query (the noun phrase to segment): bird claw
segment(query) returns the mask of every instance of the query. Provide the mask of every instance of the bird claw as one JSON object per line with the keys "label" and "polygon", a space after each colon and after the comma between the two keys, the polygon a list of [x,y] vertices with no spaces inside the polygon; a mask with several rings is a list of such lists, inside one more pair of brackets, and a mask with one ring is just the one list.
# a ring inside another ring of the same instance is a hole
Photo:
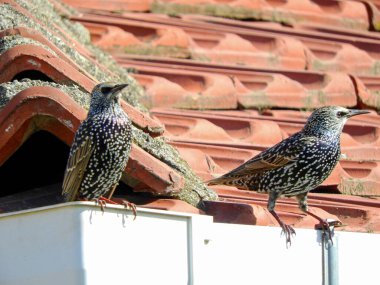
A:
{"label": "bird claw", "polygon": [[106,209],[107,203],[112,204],[118,204],[113,201],[102,196],[98,198],[94,198],[93,201],[97,204],[95,205],[100,205],[102,212],[104,212],[105,207]]}
{"label": "bird claw", "polygon": [[286,246],[288,249],[291,245],[291,237],[296,235],[296,233],[294,229],[290,225],[282,224],[281,227],[282,227],[281,236],[284,235],[285,235],[286,239]]}
{"label": "bird claw", "polygon": [[342,224],[338,221],[333,220],[331,221],[325,220],[321,220],[319,224],[315,226],[317,227],[315,228],[321,229],[323,232],[323,237],[325,237],[327,235],[329,241],[333,244],[333,240],[332,238],[334,235],[334,230],[330,228],[332,227],[330,226],[338,226]]}
{"label": "bird claw", "polygon": [[95,204],[100,206],[102,212],[104,212],[104,207],[105,209],[107,205],[106,201],[103,200],[99,198],[96,198],[92,200],[96,203]]}
{"label": "bird claw", "polygon": [[136,205],[135,204],[130,202],[126,200],[122,200],[122,204],[126,207],[125,208],[132,210],[132,211],[134,215],[134,220],[136,219],[137,213]]}
{"label": "bird claw", "polygon": [[128,208],[133,212],[134,216],[134,220],[136,219],[137,213],[136,205],[135,204],[123,199],[121,203],[118,203],[116,202],[101,196],[101,197],[93,199],[93,201],[97,204],[95,205],[100,205],[102,212],[103,212],[107,205],[107,203],[112,204],[120,204],[124,205],[124,207],[128,209]]}

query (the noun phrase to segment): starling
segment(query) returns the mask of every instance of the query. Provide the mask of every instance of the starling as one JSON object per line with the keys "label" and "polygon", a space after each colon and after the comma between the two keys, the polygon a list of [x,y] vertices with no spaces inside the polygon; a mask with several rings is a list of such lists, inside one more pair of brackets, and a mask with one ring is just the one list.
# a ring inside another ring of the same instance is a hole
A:
{"label": "starling", "polygon": [[[76,133],[70,152],[64,176],[63,187],[63,195],[65,201],[73,201],[78,199],[91,200],[96,200],[107,194],[110,199],[121,177],[122,173],[126,166],[130,152],[132,139],[131,126],[131,122],[128,116],[122,109],[120,103],[120,92],[129,84],[100,83],[94,87],[91,98],[90,107],[87,117],[81,124]],[[135,213],[134,204],[128,203],[133,209]]]}
{"label": "starling", "polygon": [[274,210],[276,201],[281,196],[289,197],[296,196],[301,210],[319,220],[324,230],[328,231],[331,240],[329,224],[321,218],[308,211],[307,198],[307,193],[322,183],[330,174],[336,165],[340,157],[340,136],[344,125],[348,118],[357,115],[368,113],[368,111],[358,110],[351,110],[341,107],[329,106],[316,109],[308,119],[303,129],[284,140],[247,161],[238,167],[218,178],[205,182],[210,185],[224,184],[242,189],[268,193],[269,197],[267,207],[269,211],[279,223],[286,238],[287,245],[291,245],[291,235],[295,234],[294,229],[282,221]]}

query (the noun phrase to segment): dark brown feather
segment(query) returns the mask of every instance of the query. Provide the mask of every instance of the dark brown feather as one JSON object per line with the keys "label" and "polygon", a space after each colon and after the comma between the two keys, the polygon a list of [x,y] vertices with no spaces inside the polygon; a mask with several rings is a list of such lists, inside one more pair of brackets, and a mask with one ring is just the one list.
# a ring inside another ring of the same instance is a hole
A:
{"label": "dark brown feather", "polygon": [[296,156],[290,157],[281,155],[274,153],[268,152],[264,152],[245,162],[245,163],[233,170],[220,177],[207,181],[205,182],[209,185],[223,184],[228,185],[234,185],[233,180],[240,179],[245,176],[250,176],[256,174],[258,174],[287,165],[296,161]]}
{"label": "dark brown feather", "polygon": [[65,196],[65,201],[73,201],[77,199],[79,190],[81,184],[83,179],[83,175],[94,149],[93,148],[90,140],[88,139],[78,147],[69,158],[66,169],[64,177],[62,194]]}

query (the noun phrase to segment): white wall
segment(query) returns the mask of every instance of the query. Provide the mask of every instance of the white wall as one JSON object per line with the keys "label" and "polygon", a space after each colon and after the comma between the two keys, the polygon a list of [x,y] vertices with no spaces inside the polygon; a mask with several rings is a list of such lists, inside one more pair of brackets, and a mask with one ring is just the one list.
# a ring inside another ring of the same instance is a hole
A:
{"label": "white wall", "polygon": [[[0,284],[34,285],[55,284],[176,284],[309,284],[322,284],[322,251],[319,232],[313,230],[297,229],[291,248],[287,249],[279,227],[267,227],[212,223],[212,217],[143,209],[138,209],[138,216],[134,222],[131,213],[118,206],[109,206],[103,214],[99,208],[88,202],[75,202],[15,213],[0,215]],[[378,259],[380,255],[380,235],[355,233],[337,232],[339,255],[339,272],[340,284],[380,284]]]}

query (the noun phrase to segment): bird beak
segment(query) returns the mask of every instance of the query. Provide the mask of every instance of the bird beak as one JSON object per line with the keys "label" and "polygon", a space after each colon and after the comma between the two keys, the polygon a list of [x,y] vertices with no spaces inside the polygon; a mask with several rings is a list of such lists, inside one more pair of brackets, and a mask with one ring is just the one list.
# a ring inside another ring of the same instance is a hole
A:
{"label": "bird beak", "polygon": [[370,113],[369,111],[365,110],[358,110],[352,109],[354,110],[349,110],[349,112],[347,116],[348,117],[350,117],[358,115]]}
{"label": "bird beak", "polygon": [[112,89],[112,94],[115,94],[119,92],[128,86],[128,84],[116,84]]}

